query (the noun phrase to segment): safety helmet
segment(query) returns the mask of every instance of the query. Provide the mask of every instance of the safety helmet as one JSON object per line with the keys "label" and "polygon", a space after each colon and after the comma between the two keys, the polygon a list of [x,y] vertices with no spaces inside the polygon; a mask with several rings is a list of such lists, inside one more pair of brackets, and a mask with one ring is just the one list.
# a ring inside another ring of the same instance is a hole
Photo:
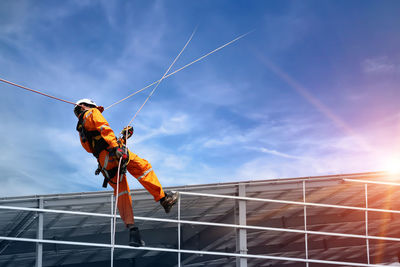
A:
{"label": "safety helmet", "polygon": [[97,105],[93,100],[89,99],[81,99],[79,100],[75,103],[74,112],[77,117],[78,117],[81,112],[81,106],[79,106],[83,104],[89,106],[97,107]]}

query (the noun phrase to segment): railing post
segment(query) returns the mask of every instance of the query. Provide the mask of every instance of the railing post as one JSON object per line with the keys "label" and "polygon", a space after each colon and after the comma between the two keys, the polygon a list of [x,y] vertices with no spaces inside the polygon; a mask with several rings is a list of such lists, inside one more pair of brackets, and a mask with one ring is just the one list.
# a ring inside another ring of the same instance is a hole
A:
{"label": "railing post", "polygon": [[[37,242],[36,245],[36,261],[35,266],[38,267],[42,267],[43,263],[43,244],[39,242]],[[41,212],[38,213],[37,233],[37,239],[42,240],[43,240],[43,213]],[[40,197],[39,200],[38,207],[39,209],[43,209],[44,207],[44,202],[42,197]]]}
{"label": "railing post", "polygon": [[[111,223],[110,224],[111,228],[110,229],[110,243],[112,246],[113,234],[113,218],[112,216],[110,219]],[[112,194],[111,193],[110,199],[110,203],[111,209],[110,214],[113,216],[114,210],[114,198]]]}
{"label": "railing post", "polygon": [[369,243],[368,234],[369,236],[368,229],[368,194],[368,184],[365,184],[365,208],[366,206],[365,215],[365,229],[366,241],[367,259],[367,263],[370,264],[370,258]]}
{"label": "railing post", "polygon": [[[238,229],[237,249],[238,249],[240,254],[247,254],[247,230],[245,229]],[[238,203],[239,212],[238,213],[239,221],[239,225],[244,226],[248,225],[247,224],[246,209],[246,201],[244,200],[239,200]],[[246,197],[246,185],[244,184],[239,184],[238,189],[238,193],[239,197]],[[247,258],[239,257],[236,261],[236,266],[239,267],[247,267]]]}
{"label": "railing post", "polygon": [[178,200],[178,267],[181,267],[181,251],[180,253],[181,247],[181,222],[180,224],[181,216],[181,197],[179,197]]}
{"label": "railing post", "polygon": [[[303,205],[304,213],[304,222],[305,240],[305,252],[306,260],[308,260],[308,241],[307,224],[307,206],[305,205],[306,201],[306,191],[305,180],[303,180],[303,197],[304,207]],[[306,262],[306,267],[310,266],[309,265],[309,262]]]}

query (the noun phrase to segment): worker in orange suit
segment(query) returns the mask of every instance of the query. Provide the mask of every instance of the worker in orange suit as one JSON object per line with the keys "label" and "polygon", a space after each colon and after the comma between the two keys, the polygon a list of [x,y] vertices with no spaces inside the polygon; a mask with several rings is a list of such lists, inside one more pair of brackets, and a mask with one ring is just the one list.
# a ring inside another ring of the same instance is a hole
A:
{"label": "worker in orange suit", "polygon": [[[118,209],[121,217],[129,230],[129,245],[138,247],[144,244],[140,236],[139,229],[135,226],[133,214],[132,201],[128,184],[125,174],[126,170],[140,182],[149,193],[153,196],[155,201],[159,201],[166,213],[169,213],[172,207],[177,201],[179,196],[178,192],[171,192],[165,193],[160,183],[149,162],[128,150],[125,146],[125,140],[133,134],[133,127],[126,127],[121,133],[121,138],[117,139],[113,131],[102,114],[103,109],[90,99],[81,99],[75,105],[74,112],[78,119],[77,130],[80,135],[80,140],[82,145],[87,152],[92,153],[97,158],[99,167],[96,171],[96,175],[101,172],[104,177],[103,187],[106,187],[108,182],[114,189],[114,194],[118,199]],[[119,162],[121,160],[119,185],[119,191],[117,192],[117,182]]]}

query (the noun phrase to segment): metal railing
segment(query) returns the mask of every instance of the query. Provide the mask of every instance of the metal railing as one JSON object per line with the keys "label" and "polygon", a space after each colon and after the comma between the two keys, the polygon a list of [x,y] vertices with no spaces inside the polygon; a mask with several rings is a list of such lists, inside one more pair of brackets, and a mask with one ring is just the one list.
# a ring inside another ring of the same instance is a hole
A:
{"label": "metal railing", "polygon": [[[379,240],[400,242],[400,238],[385,237],[377,236],[370,236],[368,232],[368,212],[400,213],[400,210],[392,210],[368,208],[368,183],[395,186],[400,186],[400,184],[392,183],[369,181],[365,180],[343,179],[344,182],[365,183],[365,207],[359,207],[306,202],[306,180],[302,180],[303,186],[303,202],[237,196],[187,192],[181,191],[179,194],[188,196],[230,199],[244,201],[254,201],[270,203],[289,204],[303,206],[304,210],[304,230],[273,227],[268,227],[245,225],[184,220],[181,219],[181,202],[180,198],[177,205],[178,211],[177,219],[169,219],[135,216],[135,220],[175,223],[177,225],[178,241],[178,245],[177,249],[154,247],[134,247],[122,245],[115,245],[115,248],[121,249],[134,250],[157,251],[162,252],[177,253],[179,267],[181,266],[181,254],[211,255],[249,259],[265,259],[281,261],[286,261],[306,263],[306,267],[310,263],[317,263],[347,266],[386,266],[388,265],[370,264],[370,253],[369,240]],[[243,252],[237,253],[231,253],[215,251],[191,250],[181,249],[181,225],[184,224],[232,228],[239,229],[269,231],[304,234],[305,242],[305,258],[282,257],[276,256],[247,254]],[[308,234],[317,235],[356,238],[366,240],[366,247],[367,263],[361,263],[310,259],[308,248]],[[307,229],[307,207],[317,207],[365,211],[365,226],[366,230],[364,235],[339,233],[319,231],[311,231]],[[43,239],[43,231],[38,238],[27,238],[0,236],[0,240],[37,243],[38,244],[59,244],[79,246],[107,248],[112,248],[111,244],[100,243],[78,242],[62,240],[53,240]],[[47,213],[66,214],[71,215],[113,218],[112,209],[110,214],[60,210],[40,208],[34,208],[10,206],[0,205],[0,210],[12,210],[36,212],[40,214]],[[41,267],[41,259],[42,255],[36,255],[41,258],[38,267]],[[42,247],[38,253],[43,253]],[[111,208],[113,202],[111,199]],[[40,226],[43,227],[43,221]]]}

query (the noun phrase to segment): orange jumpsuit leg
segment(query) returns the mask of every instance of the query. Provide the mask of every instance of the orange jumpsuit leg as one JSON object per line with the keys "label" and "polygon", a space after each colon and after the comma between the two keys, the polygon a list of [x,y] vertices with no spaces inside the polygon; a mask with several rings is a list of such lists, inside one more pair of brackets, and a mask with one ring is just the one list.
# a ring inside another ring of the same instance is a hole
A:
{"label": "orange jumpsuit leg", "polygon": [[129,151],[129,156],[130,160],[127,166],[127,169],[131,175],[135,177],[143,186],[154,198],[155,201],[158,201],[165,196],[163,189],[157,177],[152,168],[151,164],[146,160],[141,158],[135,154]]}
{"label": "orange jumpsuit leg", "polygon": [[[126,175],[124,175],[122,179],[119,183],[118,202],[118,207],[119,213],[122,219],[126,225],[130,224],[134,224],[133,211],[132,203],[132,199],[130,194],[129,187],[126,177]],[[118,178],[114,177],[111,179],[113,183],[109,182],[109,183],[114,189],[114,196],[116,196],[117,184],[115,184],[117,179]]]}

